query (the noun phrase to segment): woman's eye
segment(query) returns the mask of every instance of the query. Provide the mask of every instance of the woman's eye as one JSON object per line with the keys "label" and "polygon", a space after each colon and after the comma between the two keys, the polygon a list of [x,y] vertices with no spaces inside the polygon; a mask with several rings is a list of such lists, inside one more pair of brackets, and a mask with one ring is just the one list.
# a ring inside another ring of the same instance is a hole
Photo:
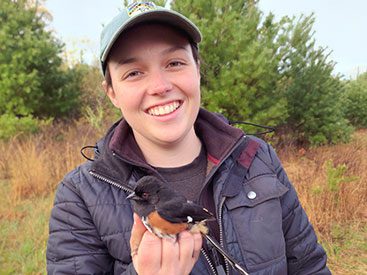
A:
{"label": "woman's eye", "polygon": [[170,62],[168,66],[171,67],[178,67],[184,65],[184,63],[180,61],[174,61]]}
{"label": "woman's eye", "polygon": [[140,71],[131,71],[133,72],[129,72],[124,78],[124,79],[133,78],[138,76],[142,74],[141,73]]}

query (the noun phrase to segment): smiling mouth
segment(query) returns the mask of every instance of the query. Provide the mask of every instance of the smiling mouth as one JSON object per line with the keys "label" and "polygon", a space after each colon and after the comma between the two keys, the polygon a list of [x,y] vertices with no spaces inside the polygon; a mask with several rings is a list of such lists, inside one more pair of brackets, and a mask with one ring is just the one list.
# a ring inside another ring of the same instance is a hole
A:
{"label": "smiling mouth", "polygon": [[149,114],[153,116],[161,116],[169,114],[173,112],[179,108],[181,104],[180,101],[174,101],[164,105],[156,106],[148,109],[147,112]]}

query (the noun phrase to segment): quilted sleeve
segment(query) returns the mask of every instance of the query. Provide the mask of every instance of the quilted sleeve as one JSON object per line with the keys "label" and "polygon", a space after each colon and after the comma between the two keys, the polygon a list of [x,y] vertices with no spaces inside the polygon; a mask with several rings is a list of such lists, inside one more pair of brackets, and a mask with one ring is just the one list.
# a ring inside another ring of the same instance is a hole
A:
{"label": "quilted sleeve", "polygon": [[49,224],[49,236],[46,255],[47,261],[47,274],[114,274],[116,270],[118,274],[136,274],[132,265],[125,265],[111,257],[108,252],[107,248],[101,240],[88,210],[80,196],[76,186],[66,180],[58,186],[52,211]]}

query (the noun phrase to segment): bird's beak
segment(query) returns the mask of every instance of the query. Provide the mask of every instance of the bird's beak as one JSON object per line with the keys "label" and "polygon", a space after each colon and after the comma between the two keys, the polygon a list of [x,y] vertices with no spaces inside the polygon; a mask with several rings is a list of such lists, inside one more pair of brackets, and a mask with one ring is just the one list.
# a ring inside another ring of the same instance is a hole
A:
{"label": "bird's beak", "polygon": [[137,201],[142,200],[139,196],[137,196],[135,192],[133,192],[127,196],[127,199],[132,200],[133,200]]}
{"label": "bird's beak", "polygon": [[126,197],[126,198],[130,200],[131,199],[137,198],[136,197],[136,196],[135,192],[133,192]]}

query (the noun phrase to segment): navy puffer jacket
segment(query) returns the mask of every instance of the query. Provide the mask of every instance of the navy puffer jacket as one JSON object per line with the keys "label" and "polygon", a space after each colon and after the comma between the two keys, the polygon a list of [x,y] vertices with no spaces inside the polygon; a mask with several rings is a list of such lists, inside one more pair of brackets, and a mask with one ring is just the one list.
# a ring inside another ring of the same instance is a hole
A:
{"label": "navy puffer jacket", "polygon": [[[196,132],[206,147],[208,162],[208,170],[205,186],[200,196],[200,202],[214,201],[219,228],[219,239],[228,252],[251,274],[258,275],[280,274],[331,274],[326,265],[326,253],[318,243],[315,233],[298,199],[294,188],[288,179],[273,149],[260,139],[245,136],[242,131],[230,126],[217,116],[202,109],[195,124]],[[131,204],[126,198],[139,178],[148,174],[160,176],[154,169],[145,162],[141,152],[134,140],[131,130],[125,121],[121,120],[112,127],[105,137],[97,146],[95,160],[86,162],[67,175],[58,187],[50,221],[50,233],[47,248],[47,270],[49,274],[136,274],[131,261],[129,241],[133,221]],[[203,250],[191,274],[217,274],[219,262],[213,261],[212,250]],[[226,263],[223,268],[227,274],[238,274]],[[212,192],[207,192],[210,185]]]}

